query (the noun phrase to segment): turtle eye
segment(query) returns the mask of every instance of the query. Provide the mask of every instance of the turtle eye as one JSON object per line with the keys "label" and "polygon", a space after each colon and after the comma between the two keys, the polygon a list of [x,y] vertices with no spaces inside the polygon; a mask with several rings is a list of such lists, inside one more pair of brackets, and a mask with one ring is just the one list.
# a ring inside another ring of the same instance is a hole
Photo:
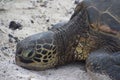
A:
{"label": "turtle eye", "polygon": [[32,58],[35,54],[34,55],[34,50],[26,50],[22,52],[22,56],[27,59],[28,59]]}
{"label": "turtle eye", "polygon": [[29,58],[33,56],[34,52],[33,50],[29,52],[28,55]]}

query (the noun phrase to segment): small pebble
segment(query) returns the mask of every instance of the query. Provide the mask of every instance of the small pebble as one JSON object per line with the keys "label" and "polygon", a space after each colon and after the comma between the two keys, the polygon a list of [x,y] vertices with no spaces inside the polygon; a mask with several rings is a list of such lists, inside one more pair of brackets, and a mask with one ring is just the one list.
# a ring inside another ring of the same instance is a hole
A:
{"label": "small pebble", "polygon": [[46,22],[49,22],[51,20],[47,19],[46,18]]}
{"label": "small pebble", "polygon": [[13,43],[14,42],[18,42],[21,41],[17,38],[19,37],[14,37],[13,35],[9,34],[8,33],[9,38],[9,42]]}
{"label": "small pebble", "polygon": [[17,71],[20,69],[16,68]]}
{"label": "small pebble", "polygon": [[74,4],[78,4],[80,1],[81,0],[75,0]]}
{"label": "small pebble", "polygon": [[3,71],[3,73],[6,73],[6,71]]}
{"label": "small pebble", "polygon": [[9,49],[8,48],[8,47],[2,47],[1,50]]}
{"label": "small pebble", "polygon": [[49,75],[52,75],[50,72]]}
{"label": "small pebble", "polygon": [[47,5],[48,1],[45,1],[41,3],[40,6],[43,7],[47,7]]}
{"label": "small pebble", "polygon": [[33,19],[32,21],[31,19],[31,23],[34,23]]}
{"label": "small pebble", "polygon": [[6,9],[2,8],[0,8],[0,11],[6,11]]}

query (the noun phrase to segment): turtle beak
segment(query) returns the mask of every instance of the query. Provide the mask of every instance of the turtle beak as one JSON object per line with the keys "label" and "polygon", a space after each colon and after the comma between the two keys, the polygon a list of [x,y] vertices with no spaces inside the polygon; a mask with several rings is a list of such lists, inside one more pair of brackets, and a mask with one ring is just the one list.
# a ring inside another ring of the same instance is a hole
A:
{"label": "turtle beak", "polygon": [[19,62],[27,63],[25,64],[33,63],[33,61],[31,60],[24,59],[23,57],[19,56],[17,57],[16,58],[16,62],[21,61]]}

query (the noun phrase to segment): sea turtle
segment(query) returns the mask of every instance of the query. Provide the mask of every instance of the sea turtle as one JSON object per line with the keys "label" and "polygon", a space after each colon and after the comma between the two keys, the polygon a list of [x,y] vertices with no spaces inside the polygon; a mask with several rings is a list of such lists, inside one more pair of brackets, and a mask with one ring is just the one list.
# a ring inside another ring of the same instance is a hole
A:
{"label": "sea turtle", "polygon": [[16,57],[16,64],[23,67],[28,69],[39,70],[43,70],[57,66],[76,61],[85,61],[87,71],[103,74],[108,75],[111,79],[115,80],[119,80],[120,78],[120,39],[119,35],[120,27],[120,9],[119,4],[120,6],[120,1],[118,0],[85,0],[81,2],[76,6],[74,13],[71,18],[66,24],[62,26],[57,28],[53,28],[45,32],[36,34],[28,37],[21,41],[17,44],[16,54],[15,59]]}

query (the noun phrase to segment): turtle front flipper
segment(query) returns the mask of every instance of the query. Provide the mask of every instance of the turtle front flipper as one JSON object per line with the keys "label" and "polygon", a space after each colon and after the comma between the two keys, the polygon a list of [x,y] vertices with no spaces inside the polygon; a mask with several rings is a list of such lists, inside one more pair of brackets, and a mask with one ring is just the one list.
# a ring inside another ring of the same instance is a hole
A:
{"label": "turtle front flipper", "polygon": [[[97,79],[104,80],[120,80],[120,52],[110,53],[105,51],[99,50],[97,51],[96,51],[90,54],[86,62],[87,63],[86,66],[87,70],[93,79],[94,80],[99,80]],[[102,75],[102,78],[100,75],[96,75],[97,73]]]}

